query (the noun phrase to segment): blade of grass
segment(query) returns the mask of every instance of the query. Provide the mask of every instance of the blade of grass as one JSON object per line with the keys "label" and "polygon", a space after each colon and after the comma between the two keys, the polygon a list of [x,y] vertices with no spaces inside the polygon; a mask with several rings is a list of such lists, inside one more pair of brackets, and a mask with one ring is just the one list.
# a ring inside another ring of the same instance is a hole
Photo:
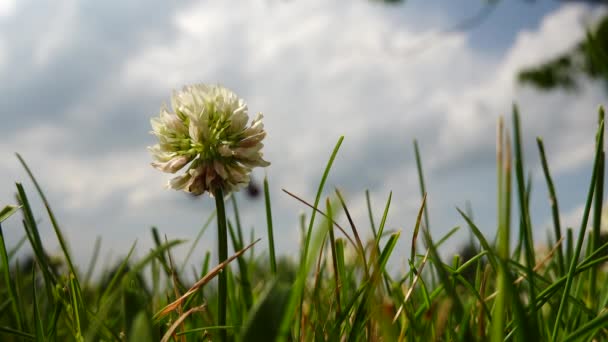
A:
{"label": "blade of grass", "polygon": [[188,263],[189,260],[194,250],[198,244],[199,240],[200,240],[207,229],[213,221],[217,212],[213,211],[207,220],[199,231],[194,241],[193,241],[183,262],[182,265],[180,273],[183,273],[183,271]]}
{"label": "blade of grass", "polygon": [[7,205],[1,210],[0,211],[0,223],[4,221],[18,211],[21,207],[20,205]]}
{"label": "blade of grass", "polygon": [[[516,176],[521,224],[521,232],[527,269],[529,286],[529,298],[531,303],[536,302],[536,287],[534,281],[534,275],[533,268],[535,264],[535,255],[531,222],[529,210],[528,194],[527,190],[531,187],[526,187],[524,175],[524,165],[520,124],[519,115],[519,111],[516,105],[513,105],[513,113],[514,155],[514,168]],[[532,340],[537,339],[539,331],[538,316],[537,312],[532,312],[528,319],[531,330],[526,332]]]}
{"label": "blade of grass", "polygon": [[[237,263],[239,267],[239,271],[241,280],[241,289],[245,303],[245,307],[248,311],[252,307],[253,303],[253,293],[250,280],[248,269],[246,261],[242,255],[241,257],[237,258]],[[244,247],[242,245],[238,240],[237,234],[234,230],[230,221],[228,221],[228,226],[231,237],[233,244],[233,249],[236,251],[240,250]]]}
{"label": "blade of grass", "polygon": [[[355,247],[356,249],[358,246],[358,253],[361,258],[362,259],[366,277],[369,278],[369,273],[368,264],[366,258],[365,249],[363,245],[355,225],[350,212],[347,207],[344,199],[340,191],[336,187],[335,191],[338,199],[346,215],[357,244]],[[369,192],[365,191],[368,198],[368,210],[369,208]],[[373,227],[373,219],[371,216],[371,210],[370,212],[370,219]],[[375,226],[373,229],[374,238],[376,235]]]}
{"label": "blade of grass", "polygon": [[33,265],[32,270],[32,288],[33,310],[34,315],[35,335],[37,341],[45,341],[45,337],[43,324],[40,312],[39,305],[39,300],[36,289],[37,286],[36,281],[36,265]]}
{"label": "blade of grass", "polygon": [[123,272],[128,264],[128,263],[133,252],[134,252],[137,241],[135,241],[129,251],[127,255],[116,270],[113,276],[108,283],[108,284],[104,289],[98,301],[98,307],[100,307],[109,294],[112,292],[114,286],[118,280],[123,274]]}
{"label": "blade of grass", "polygon": [[39,232],[30,203],[23,187],[20,183],[16,183],[18,200],[22,206],[23,220],[23,224],[36,259],[42,271],[46,292],[48,298],[53,298],[52,286],[57,283],[57,275],[49,264],[49,260],[42,244]]}
{"label": "blade of grass", "polygon": [[10,251],[8,251],[8,261],[12,260],[12,259],[24,244],[28,237],[29,236],[25,235],[12,247]]}
{"label": "blade of grass", "polygon": [[102,237],[98,236],[95,241],[95,242],[91,259],[88,266],[86,276],[85,274],[84,283],[88,285],[90,281],[98,258],[101,244],[101,238]]}
{"label": "blade of grass", "polygon": [[373,217],[372,207],[371,205],[370,194],[369,190],[367,190],[365,191],[366,199],[366,204],[368,212],[369,220],[370,220],[370,224],[374,238],[375,238],[377,234]]}
{"label": "blade of grass", "polygon": [[[542,139],[538,136],[537,143],[541,159],[541,162],[549,193],[549,200],[551,207],[555,237],[556,241],[562,238],[558,201],[552,178],[549,170]],[[565,274],[565,262],[562,248],[559,248],[557,252],[557,256],[558,274],[561,275]]]}
{"label": "blade of grass", "polygon": [[583,337],[587,336],[593,331],[603,328],[605,329],[605,326],[608,321],[608,311],[603,314],[598,316],[581,326],[576,330],[564,338],[563,342],[566,342],[578,340]]}
{"label": "blade of grass", "polygon": [[[22,157],[16,152],[16,155],[35,187],[43,203],[48,215],[60,245],[62,251],[68,265],[69,270],[71,274],[77,275],[76,270],[72,261],[67,243],[60,228],[53,212],[48,201],[35,177]],[[79,285],[78,280],[76,277],[76,284],[80,289],[80,283]]]}
{"label": "blade of grass", "polygon": [[30,340],[36,340],[36,336],[32,335],[32,334],[8,327],[2,326],[0,326],[0,333],[6,334],[7,335],[18,336],[18,337]]}
{"label": "blade of grass", "polygon": [[266,213],[269,249],[270,266],[272,274],[276,276],[277,270],[275,252],[274,239],[273,226],[271,208],[271,203],[269,191],[269,186],[267,177],[265,177],[263,182]]}
{"label": "blade of grass", "polygon": [[570,293],[572,283],[576,269],[577,261],[580,255],[582,246],[586,232],[587,224],[594,192],[596,185],[596,180],[600,162],[601,152],[600,146],[603,146],[604,128],[604,122],[601,122],[597,138],[598,141],[595,154],[593,170],[590,183],[582,221],[576,246],[571,261],[567,276],[566,283],[563,290],[563,294],[559,305],[552,334],[552,341],[557,341],[562,317],[567,307],[567,299]]}
{"label": "blade of grass", "polygon": [[203,277],[199,280],[185,293],[179,298],[173,302],[164,307],[164,308],[154,315],[153,319],[158,320],[165,316],[169,313],[177,308],[184,301],[194,293],[200,288],[206,284],[212,279],[219,273],[223,270],[223,268],[235,259],[242,255],[246,251],[251,248],[254,244],[260,241],[260,238],[243,249],[237,252],[223,262],[219,264],[211,270]]}
{"label": "blade of grass", "polygon": [[[426,189],[424,179],[423,169],[417,140],[415,139],[413,142],[414,147],[417,170],[419,178],[419,182],[421,194],[421,197],[426,197],[427,192]],[[430,229],[428,214],[428,208],[427,210],[428,205],[425,205],[424,214],[424,220],[426,229]]]}
{"label": "blade of grass", "polygon": [[[598,148],[601,150],[601,154],[598,167],[598,175],[595,192],[594,207],[593,219],[592,250],[596,249],[600,246],[601,222],[601,218],[603,205],[605,164],[605,159],[604,142],[597,139]],[[590,274],[589,294],[588,298],[591,303],[598,303],[595,299],[597,296],[597,269],[592,267]],[[598,124],[601,124],[604,120],[604,111],[603,107],[600,107],[598,117]]]}
{"label": "blade of grass", "polygon": [[14,287],[14,285],[11,279],[9,260],[6,249],[5,241],[1,224],[0,221],[0,256],[2,264],[1,263],[6,288],[8,293],[9,300],[11,301],[11,306],[15,319],[17,323],[17,329],[20,330],[24,329],[22,324],[23,320],[21,316],[21,312],[19,309]]}
{"label": "blade of grass", "polygon": [[497,263],[495,257],[494,251],[493,250],[479,229],[474,223],[463,211],[458,208],[455,208],[467,223],[473,233],[480,243],[481,247],[488,253],[488,259],[492,267],[496,271],[497,269]]}

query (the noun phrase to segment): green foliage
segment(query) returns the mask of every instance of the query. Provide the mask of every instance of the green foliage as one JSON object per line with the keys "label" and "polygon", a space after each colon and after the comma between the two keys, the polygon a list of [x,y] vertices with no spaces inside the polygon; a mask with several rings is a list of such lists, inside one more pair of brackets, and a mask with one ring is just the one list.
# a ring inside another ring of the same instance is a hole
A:
{"label": "green foliage", "polygon": [[[321,209],[324,185],[342,141],[338,141],[323,173],[313,205],[286,191],[313,210],[308,220],[301,218],[303,240],[299,260],[275,257],[272,238],[269,242],[269,252],[258,255],[244,238],[236,197],[230,198],[234,216],[227,215],[222,205],[217,215],[224,217],[235,254],[217,266],[210,261],[210,253],[190,271],[184,263],[176,266],[171,253],[184,241],[162,239],[159,229],[150,230],[155,247],[138,260],[134,258],[135,243],[123,259],[114,265],[106,265],[96,281],[91,275],[99,259],[96,251],[86,270],[80,270],[73,264],[68,244],[41,189],[23,159],[19,158],[33,182],[61,246],[61,256],[49,258],[25,186],[17,183],[18,205],[5,207],[0,213],[0,224],[21,214],[25,236],[16,246],[8,249],[0,225],[0,341],[209,341],[224,338],[229,341],[470,341],[503,340],[608,341],[608,278],[605,269],[608,258],[608,239],[600,231],[604,179],[604,114],[600,112],[596,144],[594,164],[591,173],[586,204],[577,239],[572,229],[562,232],[558,202],[542,140],[538,138],[539,155],[549,193],[553,224],[548,252],[543,256],[536,249],[529,204],[530,180],[524,177],[522,133],[515,107],[513,121],[513,142],[500,121],[497,154],[497,218],[494,236],[485,236],[470,212],[457,209],[474,240],[464,254],[445,261],[440,251],[458,227],[437,238],[431,234],[421,155],[415,141],[414,154],[418,168],[421,194],[420,209],[410,231],[387,231],[386,226],[392,199],[390,192],[381,212],[374,212],[368,191],[366,197],[369,225],[353,221],[345,197],[337,189],[334,196],[324,198],[325,206]],[[388,261],[399,251],[408,258],[406,271],[387,270]],[[269,182],[265,179],[264,186],[267,233],[273,235]],[[34,254],[26,263],[16,259],[24,240],[28,242]],[[205,223],[189,248],[187,260],[214,217],[215,212]],[[517,222],[515,232],[521,239],[515,246],[510,246],[511,222]],[[225,279],[225,293],[212,282],[220,273]],[[511,201],[517,209],[516,220],[511,217]],[[339,222],[343,215],[350,228],[345,230]],[[407,236],[407,248],[400,243],[400,235]],[[192,272],[197,281],[189,285]],[[227,303],[223,308],[219,305],[225,296]],[[381,217],[377,226],[373,217]],[[99,239],[93,250],[99,251]]]}
{"label": "green foliage", "polygon": [[580,42],[570,50],[547,61],[539,65],[526,68],[520,71],[518,75],[519,83],[531,85],[543,90],[552,90],[556,88],[562,88],[568,90],[573,90],[577,89],[579,81],[584,78],[595,80],[602,80],[608,88],[608,15],[606,15],[599,22],[595,28],[587,32],[587,36]]}

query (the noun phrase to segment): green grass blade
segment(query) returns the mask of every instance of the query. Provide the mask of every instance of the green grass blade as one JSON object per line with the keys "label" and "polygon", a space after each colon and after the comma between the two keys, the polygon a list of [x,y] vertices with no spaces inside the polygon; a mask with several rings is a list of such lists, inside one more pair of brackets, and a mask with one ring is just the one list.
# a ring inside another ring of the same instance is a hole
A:
{"label": "green grass blade", "polygon": [[[318,187],[316,195],[314,204],[314,208],[318,208],[319,203],[325,183],[329,174],[331,168],[344,138],[345,137],[340,137],[331,155],[324,172],[320,183]],[[314,225],[314,221],[316,216],[316,210],[312,210],[311,216],[306,234],[306,239],[303,253],[305,259],[307,259],[310,242],[312,235],[312,230]]]}
{"label": "green grass blade", "polygon": [[[418,144],[417,140],[414,140],[413,142],[416,162],[420,188],[421,197],[426,197],[427,193],[424,180],[424,176],[421,158],[420,156]],[[426,203],[424,211],[424,220],[426,229],[430,230],[430,226],[428,214],[428,203]]]}
{"label": "green grass blade", "polygon": [[369,219],[370,221],[370,225],[374,238],[377,236],[377,233],[375,225],[373,216],[373,212],[370,198],[370,194],[369,190],[366,190],[365,193],[366,199],[366,203],[368,214]]}
{"label": "green grass blade", "polygon": [[[526,185],[524,174],[524,165],[519,115],[518,107],[514,104],[513,109],[514,155],[514,166],[518,192],[519,210],[521,221],[521,234],[524,250],[524,254],[527,266],[527,277],[529,284],[529,298],[532,303],[536,302],[536,289],[534,281],[534,273],[533,269],[536,263],[531,222],[528,201],[529,191],[530,187]],[[530,339],[536,339],[538,336],[538,322],[537,315],[534,311],[529,318],[530,325],[533,329],[527,332]]]}
{"label": "green grass blade", "polygon": [[33,341],[36,340],[36,336],[32,335],[32,334],[15,329],[3,326],[0,326],[0,333],[2,334],[14,336],[18,336],[18,337]]}
{"label": "green grass blade", "polygon": [[467,223],[473,233],[478,240],[483,250],[487,252],[488,258],[489,261],[495,271],[498,269],[495,255],[493,250],[481,232],[471,219],[462,211],[458,208],[455,208]]}
{"label": "green grass blade", "polygon": [[22,326],[23,319],[21,316],[21,311],[19,308],[15,291],[13,282],[12,282],[11,278],[9,260],[6,249],[5,241],[1,223],[0,224],[0,256],[2,264],[1,264],[5,283],[5,287],[8,293],[9,299],[11,302],[11,306],[17,325],[18,330],[23,330],[23,324]]}
{"label": "green grass blade", "polygon": [[[601,150],[601,154],[598,167],[598,177],[596,183],[593,218],[592,238],[591,240],[592,244],[591,249],[594,250],[600,246],[601,224],[601,218],[603,205],[604,187],[605,159],[605,155],[603,139],[602,138],[601,145],[597,147]],[[588,297],[590,302],[598,302],[594,299],[597,298],[597,269],[592,267],[590,274],[589,295]],[[600,107],[599,112],[599,125],[604,121],[604,112],[603,107]],[[600,139],[597,139],[597,144],[600,145]]]}
{"label": "green grass blade", "polygon": [[98,236],[95,241],[95,245],[94,246],[92,255],[84,280],[85,285],[89,283],[91,279],[94,270],[97,263],[98,258],[101,244],[101,238],[102,237]]}
{"label": "green grass blade", "polygon": [[[237,264],[238,264],[241,281],[241,289],[245,302],[245,307],[248,311],[252,307],[253,303],[253,293],[250,280],[249,272],[246,261],[244,255],[237,258]],[[237,232],[235,232],[230,221],[228,221],[228,226],[231,237],[233,244],[233,248],[236,252],[243,248],[242,244],[238,241]]]}
{"label": "green grass blade", "polygon": [[36,280],[36,267],[35,264],[32,268],[32,292],[33,306],[34,320],[36,341],[46,341],[44,332],[46,330],[44,329],[39,307],[39,300],[36,289],[37,285]]}
{"label": "green grass blade", "polygon": [[1,210],[0,211],[0,223],[4,221],[16,212],[22,207],[18,205],[7,205]]}
{"label": "green grass blade", "polygon": [[[29,176],[43,202],[44,206],[46,210],[60,245],[62,251],[68,265],[70,273],[77,275],[76,270],[72,261],[67,243],[60,228],[53,212],[48,201],[35,177],[22,157],[18,154],[16,154],[17,157]],[[80,287],[78,283],[78,279],[76,277],[77,286]]]}
{"label": "green grass blade", "polygon": [[289,300],[290,293],[290,289],[289,285],[281,282],[274,279],[267,287],[258,300],[242,329],[240,336],[239,341],[274,341],[278,338],[280,331],[280,326],[275,323],[280,322],[285,315]]}
{"label": "green grass blade", "polygon": [[236,231],[239,242],[239,243],[242,247],[243,243],[244,245],[241,221],[236,198],[236,194],[232,193],[230,196],[231,203],[233,207],[234,214],[236,227]]}
{"label": "green grass blade", "polygon": [[29,240],[37,262],[41,269],[48,298],[53,298],[52,290],[52,286],[57,283],[57,276],[53,268],[49,264],[49,260],[42,244],[39,232],[35,218],[27,196],[23,187],[20,183],[16,183],[18,198],[19,201],[22,206],[22,211],[24,218],[23,222],[25,230]]}
{"label": "green grass blade", "polygon": [[[309,268],[308,263],[309,250],[312,236],[312,232],[316,215],[316,210],[313,210],[311,216],[305,236],[305,244],[302,253],[302,260],[298,274],[299,285],[301,283],[301,292],[297,294],[300,300],[300,308],[299,317],[302,317],[302,311],[303,289],[303,283],[306,277]],[[318,208],[319,203],[323,190],[326,181],[336,156],[343,141],[344,137],[341,136],[335,146],[327,164],[317,190],[314,205],[314,209]],[[291,312],[295,309],[294,294],[290,297],[288,313],[283,319],[281,325],[281,338],[285,337],[292,318]]]}
{"label": "green grass blade", "polygon": [[[562,237],[558,201],[555,189],[546,158],[544,146],[542,139],[538,136],[537,143],[541,159],[541,162],[549,193],[549,200],[551,207],[554,231],[556,241],[559,241]],[[563,250],[560,246],[557,251],[557,256],[558,272],[560,276],[565,274],[565,264]]]}
{"label": "green grass blade", "polygon": [[340,284],[341,282],[340,273],[338,267],[338,262],[336,252],[336,243],[334,234],[333,223],[333,213],[329,198],[327,198],[326,203],[327,221],[330,240],[330,245],[332,264],[334,273],[336,301],[337,305],[336,310],[336,314],[339,315],[341,310],[341,288]]}
{"label": "green grass blade", "polygon": [[276,261],[274,240],[274,236],[272,216],[271,207],[271,203],[269,191],[269,186],[267,177],[265,177],[263,182],[266,213],[269,249],[270,266],[272,274],[276,275],[277,270]]}
{"label": "green grass blade", "polygon": [[184,260],[182,264],[181,271],[182,273],[189,261],[191,256],[203,235],[207,229],[213,221],[215,217],[216,213],[214,210],[212,213],[199,231],[195,239],[192,243]]}
{"label": "green grass blade", "polygon": [[600,146],[603,146],[604,128],[604,122],[601,121],[598,135],[597,137],[598,141],[595,154],[593,170],[590,183],[582,221],[577,242],[567,275],[566,283],[563,290],[563,293],[555,320],[554,327],[552,333],[552,341],[557,341],[559,330],[561,323],[562,317],[567,307],[567,298],[569,297],[578,259],[580,255],[586,231],[591,205],[596,184],[596,180],[600,162],[601,152]]}
{"label": "green grass blade", "polygon": [[118,280],[123,274],[123,272],[127,266],[132,255],[135,249],[136,242],[134,242],[127,255],[116,270],[113,276],[110,280],[99,298],[97,307],[99,307],[104,304],[104,301],[112,291],[115,285]]}
{"label": "green grass blade", "polygon": [[587,336],[594,331],[604,328],[605,329],[608,322],[608,311],[603,314],[598,316],[581,326],[576,330],[564,338],[562,342],[566,342],[578,340],[583,337]]}

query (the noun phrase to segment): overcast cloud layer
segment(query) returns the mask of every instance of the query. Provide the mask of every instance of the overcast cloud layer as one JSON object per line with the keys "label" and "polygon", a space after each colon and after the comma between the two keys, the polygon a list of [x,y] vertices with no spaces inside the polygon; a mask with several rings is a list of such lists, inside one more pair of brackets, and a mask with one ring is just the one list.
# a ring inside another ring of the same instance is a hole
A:
{"label": "overcast cloud layer", "polygon": [[[493,234],[495,186],[495,127],[498,115],[509,114],[514,101],[521,107],[527,164],[536,179],[532,204],[536,233],[542,241],[550,213],[540,172],[534,137],[543,135],[562,206],[575,225],[590,173],[597,108],[607,100],[604,87],[586,82],[580,93],[542,93],[515,85],[516,71],[567,49],[584,35],[585,25],[594,20],[591,8],[579,5],[565,5],[548,12],[534,27],[521,29],[499,55],[478,48],[468,32],[445,35],[418,52],[420,36],[454,21],[443,12],[422,12],[361,1],[223,2],[198,2],[169,5],[164,1],[146,2],[144,14],[139,5],[113,1],[92,3],[66,0],[44,5],[34,1],[4,2],[0,6],[0,85],[0,200],[2,205],[13,202],[14,181],[23,181],[33,198],[33,190],[12,152],[19,152],[27,160],[47,194],[78,259],[85,264],[97,235],[103,238],[106,254],[123,255],[137,238],[140,254],[150,245],[149,227],[155,225],[170,238],[193,238],[212,208],[212,199],[196,199],[162,188],[168,177],[151,168],[146,146],[154,143],[148,122],[173,90],[192,82],[222,83],[248,101],[250,112],[264,112],[267,131],[265,158],[273,164],[253,176],[259,181],[269,175],[279,252],[290,253],[298,242],[297,216],[307,209],[280,191],[282,187],[312,201],[327,158],[340,135],[346,136],[326,189],[341,188],[362,230],[368,229],[363,192],[370,188],[377,221],[390,191],[394,194],[387,228],[402,231],[407,243],[420,201],[411,140],[419,139],[426,175],[431,226],[436,237],[463,223],[454,209],[469,200],[485,233]],[[263,203],[240,198],[244,226],[265,238]],[[12,218],[5,226],[5,233],[12,243],[22,236],[19,220]],[[51,227],[41,208],[38,219],[52,251],[56,251]],[[213,248],[214,234],[211,228],[194,258],[200,257],[205,249]],[[427,26],[420,24],[422,16],[428,18]]]}

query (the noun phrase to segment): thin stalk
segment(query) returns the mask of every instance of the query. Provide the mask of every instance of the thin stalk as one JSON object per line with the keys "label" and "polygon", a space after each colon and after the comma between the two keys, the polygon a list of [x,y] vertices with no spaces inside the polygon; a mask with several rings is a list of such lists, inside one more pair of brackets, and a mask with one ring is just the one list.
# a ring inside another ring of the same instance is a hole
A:
{"label": "thin stalk", "polygon": [[[214,195],[216,204],[218,231],[218,265],[228,259],[228,244],[226,216],[224,202],[224,197],[223,190],[220,188],[216,190]],[[217,325],[222,326],[226,326],[227,287],[227,280],[226,273],[223,269],[218,275],[218,320]],[[227,332],[224,328],[219,330],[220,341],[225,342],[227,339]]]}

